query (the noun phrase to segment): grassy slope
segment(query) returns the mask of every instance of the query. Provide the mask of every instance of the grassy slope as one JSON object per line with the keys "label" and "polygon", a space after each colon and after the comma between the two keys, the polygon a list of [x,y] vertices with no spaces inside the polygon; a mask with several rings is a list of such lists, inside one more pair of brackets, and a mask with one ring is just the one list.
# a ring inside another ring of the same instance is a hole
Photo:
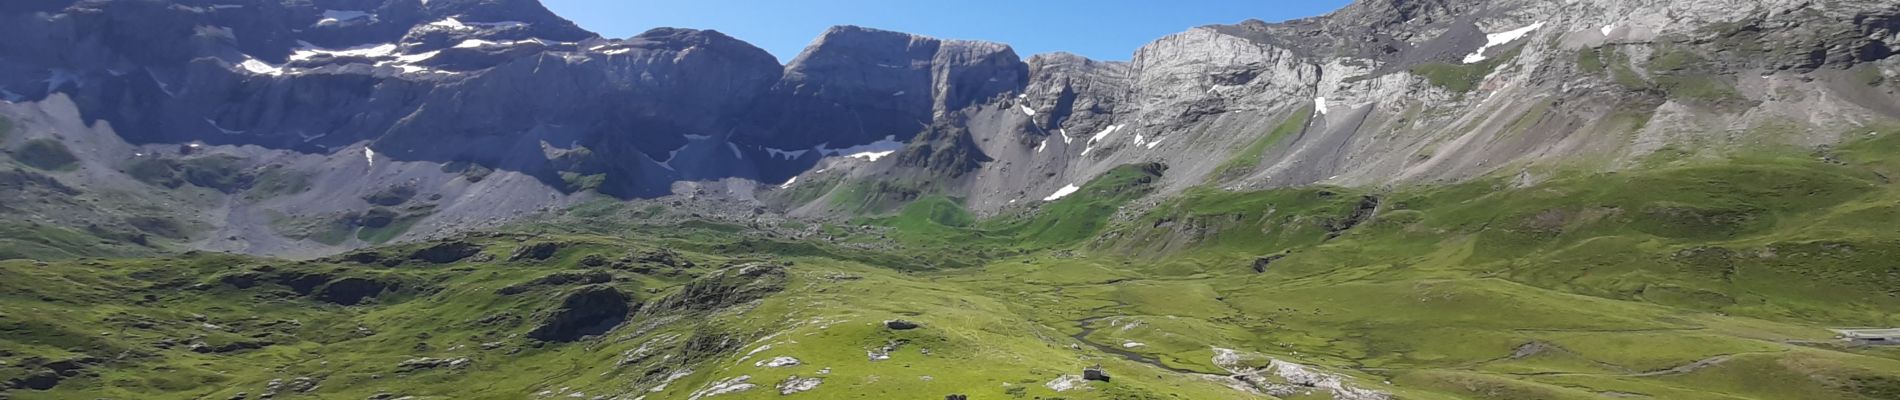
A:
{"label": "grassy slope", "polygon": [[[697,222],[629,231],[623,226],[554,222],[533,228],[541,234],[484,236],[485,252],[501,260],[526,243],[555,240],[569,245],[549,261],[381,265],[288,262],[214,255],[112,261],[0,262],[0,381],[27,375],[31,357],[54,361],[88,355],[107,359],[52,391],[15,390],[12,398],[225,398],[239,392],[262,393],[270,380],[309,376],[324,381],[315,398],[362,398],[383,392],[439,398],[521,398],[528,394],[681,398],[718,380],[746,376],[759,388],[714,399],[779,398],[772,386],[793,375],[825,379],[809,398],[933,398],[956,392],[976,398],[1249,398],[1197,373],[1224,373],[1213,361],[1216,347],[1241,350],[1258,366],[1268,356],[1347,375],[1349,383],[1414,399],[1585,399],[1623,393],[1675,399],[1890,399],[1900,383],[1900,351],[1836,346],[1824,327],[1900,324],[1893,260],[1900,259],[1900,188],[1884,178],[1900,171],[1900,132],[1886,132],[1817,158],[1758,156],[1718,162],[1677,162],[1635,172],[1562,178],[1525,188],[1492,181],[1374,193],[1348,188],[1301,188],[1252,193],[1194,190],[1129,221],[1111,222],[1121,205],[1145,192],[1154,168],[1125,167],[1032,214],[978,221],[948,198],[925,198],[892,217],[862,221],[887,225],[903,249],[883,251],[751,236],[741,227]],[[522,337],[566,289],[549,287],[507,297],[494,290],[560,271],[599,269],[619,278],[613,285],[649,304],[718,266],[758,260],[793,264],[785,291],[760,301],[698,315],[646,314],[604,337],[573,344],[539,343]],[[271,285],[242,290],[218,283],[218,277],[267,265],[278,271],[313,271],[402,282],[405,288],[360,306],[327,305]],[[588,256],[609,260],[662,247],[681,250],[695,267],[588,268]],[[1058,394],[1042,383],[1102,363],[1117,379]],[[211,344],[269,340],[272,346],[218,355],[153,344],[195,338]],[[468,368],[400,373],[395,365],[413,357],[472,358]],[[573,210],[578,221],[603,221],[612,208],[592,205]],[[871,361],[865,351],[904,340],[889,360]],[[802,365],[771,369],[754,363],[776,356],[797,357]],[[918,322],[922,329],[891,332],[880,322],[897,318]],[[1380,201],[1370,218],[1353,217],[1368,195]],[[693,371],[653,392],[665,376],[687,369]],[[1255,257],[1281,255],[1257,273]],[[622,358],[652,355],[622,367]]]}

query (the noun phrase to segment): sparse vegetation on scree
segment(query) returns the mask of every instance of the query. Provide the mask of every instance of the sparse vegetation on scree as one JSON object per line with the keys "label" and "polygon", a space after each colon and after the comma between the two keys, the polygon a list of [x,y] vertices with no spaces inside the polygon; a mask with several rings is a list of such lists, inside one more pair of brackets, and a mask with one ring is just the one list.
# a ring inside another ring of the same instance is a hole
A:
{"label": "sparse vegetation on scree", "polygon": [[[1900,351],[1840,345],[1824,327],[1900,325],[1899,233],[1887,223],[1900,217],[1900,191],[1884,177],[1895,172],[1900,135],[1889,132],[1836,148],[1825,162],[1800,154],[1667,163],[1636,171],[1559,178],[1522,188],[1491,178],[1458,185],[1383,190],[1315,186],[1246,193],[1197,188],[1124,221],[1114,214],[1168,172],[1163,165],[1127,165],[1025,214],[978,219],[949,197],[925,197],[890,215],[862,217],[855,223],[882,227],[895,248],[846,248],[856,237],[824,242],[777,239],[710,222],[657,226],[626,223],[667,211],[591,204],[487,235],[371,249],[308,262],[192,252],[146,259],[0,260],[0,376],[12,398],[566,398],[708,398],[831,398],[1193,398],[1587,399],[1622,393],[1674,399],[1884,399],[1900,388]],[[1110,380],[1083,380],[1084,368],[1100,365]]]}

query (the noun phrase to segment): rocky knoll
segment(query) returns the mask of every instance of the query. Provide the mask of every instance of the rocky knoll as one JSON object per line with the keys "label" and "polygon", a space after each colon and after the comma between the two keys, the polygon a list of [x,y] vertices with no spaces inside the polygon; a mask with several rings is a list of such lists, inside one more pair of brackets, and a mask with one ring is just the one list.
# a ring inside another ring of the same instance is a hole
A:
{"label": "rocky knoll", "polygon": [[568,342],[609,331],[626,321],[629,315],[636,307],[631,296],[609,286],[591,285],[579,288],[565,295],[560,305],[540,316],[543,322],[529,333],[528,337],[540,340],[558,342]]}

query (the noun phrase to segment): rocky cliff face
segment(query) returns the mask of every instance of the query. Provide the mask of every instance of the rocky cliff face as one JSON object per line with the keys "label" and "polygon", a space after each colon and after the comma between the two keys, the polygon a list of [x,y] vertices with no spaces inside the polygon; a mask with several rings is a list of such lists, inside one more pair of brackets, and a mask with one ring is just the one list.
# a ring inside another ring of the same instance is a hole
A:
{"label": "rocky cliff face", "polygon": [[1125,163],[1160,162],[1172,167],[1157,199],[1200,184],[1247,189],[1312,184],[1367,186],[1451,182],[1496,175],[1532,182],[1558,170],[1603,171],[1632,167],[1662,151],[1673,157],[1708,157],[1759,146],[1824,146],[1900,117],[1895,111],[1895,7],[1870,1],[1410,1],[1361,1],[1328,16],[1284,22],[1209,26],[1166,37],[1142,48],[1128,64],[1097,63],[1058,55],[1033,58],[1029,83],[1015,96],[952,116],[970,128],[982,152],[996,159],[948,190],[982,212],[1027,205]]}
{"label": "rocky cliff face", "polygon": [[[1201,184],[1248,188],[1312,184],[1381,185],[1445,182],[1502,174],[1532,181],[1555,169],[1610,170],[1629,167],[1659,151],[1708,156],[1756,145],[1820,146],[1900,117],[1899,79],[1900,12],[1881,1],[1365,0],[1322,18],[1201,27],[1156,40],[1122,63],[1051,53],[1022,59],[1006,45],[930,38],[856,27],[834,27],[785,66],[754,46],[712,31],[658,29],[627,39],[604,39],[550,13],[533,0],[30,0],[0,5],[0,54],[0,112],[23,121],[28,134],[2,139],[14,146],[32,138],[62,138],[75,146],[116,142],[67,177],[123,187],[142,157],[201,158],[208,154],[161,151],[192,143],[244,161],[234,174],[256,177],[275,164],[311,176],[319,189],[263,200],[236,195],[222,206],[215,234],[196,237],[196,246],[258,251],[296,246],[298,239],[261,247],[255,238],[287,236],[250,220],[361,216],[378,205],[357,199],[405,187],[419,198],[389,212],[429,231],[452,230],[600,193],[621,198],[668,196],[678,183],[740,178],[799,196],[769,196],[776,205],[800,214],[830,215],[871,187],[899,191],[898,200],[933,192],[955,195],[982,213],[1031,206],[1055,192],[1127,163],[1161,162],[1171,169],[1155,199]],[[210,236],[240,237],[230,244],[206,245]]]}

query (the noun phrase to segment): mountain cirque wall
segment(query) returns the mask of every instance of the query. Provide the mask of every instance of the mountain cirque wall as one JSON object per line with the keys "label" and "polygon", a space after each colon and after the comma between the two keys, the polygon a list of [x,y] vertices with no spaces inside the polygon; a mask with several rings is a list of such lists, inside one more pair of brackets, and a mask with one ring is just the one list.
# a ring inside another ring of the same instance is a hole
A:
{"label": "mountain cirque wall", "polygon": [[[983,215],[1028,205],[1127,163],[1159,162],[1170,166],[1156,198],[1204,184],[1240,189],[1316,184],[1367,186],[1447,182],[1501,174],[1532,181],[1560,169],[1611,170],[1636,166],[1656,155],[1693,158],[1764,146],[1820,146],[1900,117],[1895,51],[1900,11],[1880,1],[1361,1],[1326,16],[1284,22],[1207,26],[1162,38],[1140,49],[1129,62],[1104,62],[1061,53],[1022,58],[1007,46],[849,27],[831,28],[789,64],[719,32],[661,28],[627,39],[604,39],[548,12],[533,0],[129,1],[30,1],[0,5],[0,33],[23,39],[0,43],[0,95],[16,116],[69,98],[79,115],[64,124],[98,122],[135,154],[196,142],[260,168],[286,163],[347,196],[298,195],[266,201],[240,198],[220,220],[253,235],[274,236],[254,222],[267,212],[296,216],[367,212],[374,204],[354,201],[407,186],[432,209],[390,211],[431,232],[451,231],[585,198],[595,192],[621,198],[659,197],[716,182],[742,202],[756,202],[738,178],[799,195],[765,196],[769,204],[800,215],[833,216],[871,187],[898,201],[933,193],[954,195]],[[75,133],[28,123],[25,137],[67,138]],[[120,158],[88,161],[101,171],[125,170]],[[376,170],[377,159],[408,171],[398,179]],[[235,242],[218,248],[290,248]],[[476,206],[506,197],[507,207]],[[492,169],[506,186],[483,180]]]}

